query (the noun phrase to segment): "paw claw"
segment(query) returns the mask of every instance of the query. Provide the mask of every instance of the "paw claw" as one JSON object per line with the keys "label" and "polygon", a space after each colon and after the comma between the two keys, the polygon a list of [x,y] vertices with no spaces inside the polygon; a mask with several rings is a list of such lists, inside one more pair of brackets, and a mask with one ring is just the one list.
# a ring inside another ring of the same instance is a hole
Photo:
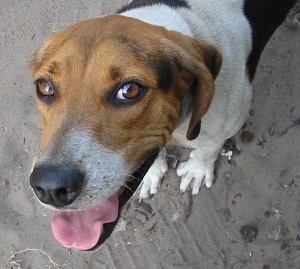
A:
{"label": "paw claw", "polygon": [[192,193],[192,195],[197,195],[199,192],[199,190],[195,191],[193,188]]}
{"label": "paw claw", "polygon": [[206,186],[207,188],[211,188],[212,184],[211,182],[206,181]]}

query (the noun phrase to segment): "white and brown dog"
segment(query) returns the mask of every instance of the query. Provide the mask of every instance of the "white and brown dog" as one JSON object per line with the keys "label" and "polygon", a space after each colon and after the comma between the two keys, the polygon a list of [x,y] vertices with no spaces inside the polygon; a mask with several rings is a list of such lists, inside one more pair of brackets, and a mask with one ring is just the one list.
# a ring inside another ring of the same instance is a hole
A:
{"label": "white and brown dog", "polygon": [[193,194],[197,194],[203,181],[207,187],[211,187],[214,175],[214,164],[225,140],[235,134],[242,126],[248,114],[252,95],[251,84],[261,52],[271,35],[282,22],[295,0],[134,0],[115,14],[78,23],[51,37],[31,59],[30,66],[36,86],[37,100],[43,123],[40,151],[29,182],[41,202],[59,210],[52,220],[52,229],[57,240],[64,246],[84,250],[94,248],[103,232],[103,224],[117,221],[120,196],[132,174],[153,154],[159,152],[156,159],[144,177],[140,194],[141,200],[157,192],[161,181],[168,168],[166,160],[166,146],[177,145],[193,148],[188,161],[178,164],[177,173],[181,178],[180,190],[185,192],[190,184]]}

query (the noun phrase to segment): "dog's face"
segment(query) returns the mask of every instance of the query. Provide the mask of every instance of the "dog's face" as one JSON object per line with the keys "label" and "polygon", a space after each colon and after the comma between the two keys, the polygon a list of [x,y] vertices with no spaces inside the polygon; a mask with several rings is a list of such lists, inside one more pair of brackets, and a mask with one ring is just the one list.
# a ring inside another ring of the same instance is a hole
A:
{"label": "dog's face", "polygon": [[[36,86],[38,108],[42,117],[42,131],[40,147],[40,154],[36,160],[31,178],[31,184],[38,198],[44,203],[56,208],[71,210],[88,210],[91,216],[102,210],[103,223],[114,221],[117,217],[119,195],[127,181],[148,157],[166,145],[181,115],[182,101],[188,93],[195,97],[187,138],[192,139],[198,135],[201,117],[207,110],[212,98],[214,90],[213,79],[219,71],[221,60],[219,53],[213,48],[197,41],[192,38],[132,19],[117,15],[112,15],[101,18],[79,23],[51,37],[31,59],[30,66]],[[85,249],[93,247],[94,243],[79,244],[69,243],[71,235],[66,236],[66,230],[58,227],[71,225],[67,216],[60,214],[52,224],[53,230],[60,242],[65,245]],[[90,219],[89,224],[95,223]]]}

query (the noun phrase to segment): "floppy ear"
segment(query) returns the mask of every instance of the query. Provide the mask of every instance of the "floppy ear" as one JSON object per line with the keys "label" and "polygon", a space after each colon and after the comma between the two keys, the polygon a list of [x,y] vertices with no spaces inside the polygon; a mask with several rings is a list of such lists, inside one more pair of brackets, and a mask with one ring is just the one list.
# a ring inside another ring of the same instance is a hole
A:
{"label": "floppy ear", "polygon": [[[185,92],[189,91],[193,97],[192,110],[192,114],[186,136],[187,140],[193,140],[199,135],[201,127],[201,118],[207,111],[211,103],[214,93],[215,87],[214,80],[217,76],[220,70],[222,63],[222,56],[216,48],[210,45],[200,41],[198,39],[186,36],[176,34],[172,33],[174,42],[180,46],[179,51],[177,51],[177,65],[180,64],[180,72],[177,73],[180,77],[180,80],[186,83],[183,85],[188,85],[188,89],[177,89]],[[174,34],[176,36],[174,41]]]}
{"label": "floppy ear", "polygon": [[190,89],[193,97],[192,110],[192,114],[186,136],[187,140],[193,140],[199,135],[201,128],[201,120],[202,116],[206,113],[211,103],[214,93],[215,88],[214,83],[213,77],[209,70],[204,64],[198,63],[198,67],[195,71],[197,72],[197,76],[195,81],[192,85]]}

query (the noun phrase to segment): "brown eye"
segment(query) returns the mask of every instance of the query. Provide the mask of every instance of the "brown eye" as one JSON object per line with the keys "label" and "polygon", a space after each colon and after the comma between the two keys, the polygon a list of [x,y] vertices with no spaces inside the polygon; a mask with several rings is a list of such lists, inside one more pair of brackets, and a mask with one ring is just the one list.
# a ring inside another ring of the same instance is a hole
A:
{"label": "brown eye", "polygon": [[37,93],[41,95],[42,96],[53,96],[54,94],[54,88],[53,84],[49,81],[45,80],[38,80],[37,82],[36,80],[36,85]]}
{"label": "brown eye", "polygon": [[125,84],[121,87],[120,87],[117,93],[116,98],[120,100],[130,99],[134,99],[138,97],[142,92],[143,88],[142,86],[135,82],[133,82]]}

